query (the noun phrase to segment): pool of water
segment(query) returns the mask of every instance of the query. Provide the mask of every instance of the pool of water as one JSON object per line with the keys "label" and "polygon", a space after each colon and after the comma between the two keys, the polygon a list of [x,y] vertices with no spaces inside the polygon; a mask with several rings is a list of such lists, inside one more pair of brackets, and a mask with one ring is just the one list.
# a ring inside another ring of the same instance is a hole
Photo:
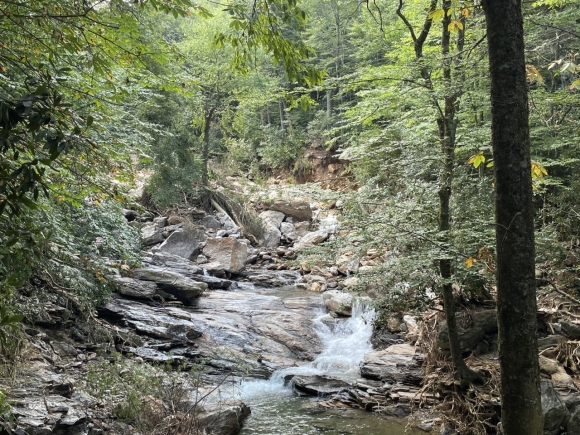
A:
{"label": "pool of water", "polygon": [[240,435],[317,435],[321,434],[330,435],[413,435],[421,433],[414,430],[409,430],[405,433],[406,420],[402,419],[389,418],[362,411],[347,409],[341,409],[329,410],[316,407],[316,401],[294,396],[289,389],[287,394],[278,393],[274,396],[265,395],[246,399],[252,410],[252,414],[247,419]]}

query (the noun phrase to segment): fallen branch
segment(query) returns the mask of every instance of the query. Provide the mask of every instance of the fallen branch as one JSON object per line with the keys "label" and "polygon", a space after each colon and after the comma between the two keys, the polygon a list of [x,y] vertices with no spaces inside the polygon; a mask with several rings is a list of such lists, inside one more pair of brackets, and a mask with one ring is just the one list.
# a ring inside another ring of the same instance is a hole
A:
{"label": "fallen branch", "polygon": [[553,289],[552,290],[556,292],[570,300],[579,305],[580,305],[580,300],[577,299],[572,296],[561,290],[552,282],[550,282],[550,286],[551,285]]}

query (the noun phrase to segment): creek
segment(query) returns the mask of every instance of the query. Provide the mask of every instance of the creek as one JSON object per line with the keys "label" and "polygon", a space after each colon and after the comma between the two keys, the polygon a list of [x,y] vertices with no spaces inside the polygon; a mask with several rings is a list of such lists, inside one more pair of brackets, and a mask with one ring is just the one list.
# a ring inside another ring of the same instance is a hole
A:
{"label": "creek", "polygon": [[[370,341],[374,312],[367,307],[364,302],[359,300],[353,307],[352,317],[340,319],[333,319],[320,308],[311,320],[311,326],[319,338],[323,349],[312,362],[275,371],[268,380],[253,379],[242,381],[235,389],[233,396],[243,401],[251,407],[252,412],[244,424],[241,435],[313,435],[317,434],[336,435],[397,435],[418,433],[412,430],[405,432],[406,420],[382,416],[368,412],[345,408],[325,408],[316,404],[324,398],[307,398],[294,391],[288,379],[294,375],[301,376],[317,376],[349,382],[353,382],[360,378],[359,364],[366,353],[372,351]],[[303,291],[293,286],[265,289],[269,295],[279,297],[282,301],[308,295]],[[245,287],[246,291],[257,291],[251,287]]]}

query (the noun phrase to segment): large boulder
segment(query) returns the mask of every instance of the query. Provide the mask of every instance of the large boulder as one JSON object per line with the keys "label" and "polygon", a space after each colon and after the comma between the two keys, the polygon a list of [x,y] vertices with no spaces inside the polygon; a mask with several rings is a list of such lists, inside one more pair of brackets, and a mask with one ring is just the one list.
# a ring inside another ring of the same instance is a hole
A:
{"label": "large boulder", "polygon": [[320,229],[320,230],[313,232],[308,233],[304,236],[297,242],[293,246],[295,250],[300,250],[306,247],[311,247],[319,244],[325,241],[328,237],[330,233],[328,229]]}
{"label": "large boulder", "polygon": [[205,428],[205,432],[209,435],[236,435],[240,432],[243,422],[251,413],[250,408],[242,402],[234,404],[227,404],[224,406],[219,406],[217,410],[211,411],[199,417],[199,422],[201,427]]}
{"label": "large boulder", "polygon": [[225,271],[236,273],[241,272],[245,266],[247,258],[247,246],[232,238],[211,238],[207,240],[206,245],[203,250],[204,255],[208,257],[211,263],[216,263],[222,266]]}
{"label": "large boulder", "polygon": [[310,221],[312,218],[312,211],[308,202],[299,200],[277,200],[269,205],[270,210],[280,212],[287,216],[292,217],[296,221]]}
{"label": "large boulder", "polygon": [[381,351],[370,352],[365,355],[361,364],[361,376],[364,378],[377,379],[394,384],[420,385],[423,379],[422,363],[421,358],[417,358],[415,354],[415,347],[406,343],[392,345]]}
{"label": "large boulder", "polygon": [[155,296],[158,288],[156,283],[148,281],[143,281],[127,277],[115,277],[114,281],[117,292],[126,296],[143,299],[149,299]]}
{"label": "large boulder", "polygon": [[292,376],[289,381],[294,389],[296,391],[304,395],[322,397],[337,393],[351,387],[351,385],[344,381],[325,376],[319,375],[307,376],[300,375],[296,376]]}
{"label": "large boulder", "polygon": [[200,223],[203,227],[211,229],[218,230],[222,228],[222,223],[217,219],[214,216],[208,215],[201,219],[199,223]]}
{"label": "large boulder", "polygon": [[172,271],[154,266],[146,268],[137,269],[133,271],[133,278],[141,280],[154,282],[162,290],[176,297],[187,304],[191,304],[195,298],[201,295],[208,287],[207,283],[198,282]]}
{"label": "large boulder", "polygon": [[141,238],[143,246],[148,246],[163,242],[164,240],[163,229],[159,227],[157,223],[152,222],[144,225],[141,229]]}
{"label": "large boulder", "polygon": [[352,312],[353,295],[336,290],[331,290],[323,293],[323,301],[327,309],[332,313],[339,316],[351,316]]}
{"label": "large boulder", "polygon": [[295,228],[293,224],[289,222],[282,222],[280,226],[280,231],[283,237],[285,237],[287,240],[294,241],[299,237],[296,233]]}
{"label": "large boulder", "polygon": [[263,212],[259,216],[262,220],[264,224],[264,232],[261,238],[260,243],[261,246],[269,248],[273,248],[277,247],[280,243],[281,235],[280,227],[282,222],[284,218],[284,213],[268,210]]}
{"label": "large boulder", "polygon": [[561,400],[554,388],[551,381],[548,379],[540,379],[541,395],[541,403],[544,420],[544,429],[550,431],[557,429],[561,426],[565,426],[570,415],[565,405]]}
{"label": "large boulder", "polygon": [[179,256],[191,260],[195,260],[201,251],[206,241],[206,236],[202,227],[183,229],[182,230],[173,232],[159,247],[159,251],[166,253]]}

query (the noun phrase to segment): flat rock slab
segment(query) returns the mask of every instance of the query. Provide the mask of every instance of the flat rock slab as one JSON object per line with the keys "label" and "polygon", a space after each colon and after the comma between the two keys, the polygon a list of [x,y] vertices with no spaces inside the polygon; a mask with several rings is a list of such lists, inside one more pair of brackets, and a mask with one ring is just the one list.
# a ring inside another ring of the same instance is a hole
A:
{"label": "flat rock slab", "polygon": [[397,383],[411,385],[420,385],[423,378],[423,372],[421,366],[421,359],[416,357],[414,345],[406,344],[394,344],[384,350],[367,353],[364,357],[361,366],[361,376],[364,378],[376,379],[389,382],[393,384]]}
{"label": "flat rock slab", "polygon": [[198,282],[186,277],[179,273],[163,268],[155,266],[151,266],[148,268],[135,269],[133,272],[133,277],[141,280],[154,282],[162,290],[173,295],[187,304],[191,304],[193,300],[204,292],[208,287],[207,283]]}
{"label": "flat rock slab", "polygon": [[305,201],[297,200],[277,200],[268,206],[271,210],[283,213],[286,216],[292,217],[296,222],[301,221],[310,221],[312,218],[312,211],[309,203]]}
{"label": "flat rock slab", "polygon": [[341,380],[329,377],[319,375],[309,376],[295,375],[289,381],[296,392],[306,395],[322,397],[338,393],[341,391],[351,388],[351,384]]}

